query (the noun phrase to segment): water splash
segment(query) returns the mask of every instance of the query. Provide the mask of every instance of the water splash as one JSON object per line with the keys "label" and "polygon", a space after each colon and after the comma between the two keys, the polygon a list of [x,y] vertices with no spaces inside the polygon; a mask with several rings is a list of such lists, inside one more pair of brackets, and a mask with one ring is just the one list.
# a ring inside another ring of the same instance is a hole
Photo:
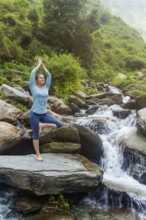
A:
{"label": "water splash", "polygon": [[[124,149],[122,143],[123,140],[128,137],[135,131],[137,130],[136,125],[136,113],[133,109],[128,117],[122,120],[114,116],[113,115],[113,110],[117,110],[121,109],[119,106],[115,105],[109,107],[105,105],[100,107],[95,114],[87,118],[81,120],[77,120],[76,124],[77,123],[84,125],[90,128],[99,134],[101,138],[103,143],[104,153],[100,164],[104,171],[103,182],[102,181],[103,186],[100,188],[99,186],[98,192],[90,194],[82,202],[91,206],[94,208],[102,209],[119,208],[125,207],[138,212],[141,213],[139,218],[143,220],[146,216],[146,186],[140,183],[135,179],[131,176],[127,169],[123,170],[123,165],[124,161],[123,152]],[[97,117],[99,120],[105,118],[104,126],[98,130],[96,122]],[[144,163],[143,158],[139,159],[139,163]],[[95,195],[98,194],[98,196]]]}

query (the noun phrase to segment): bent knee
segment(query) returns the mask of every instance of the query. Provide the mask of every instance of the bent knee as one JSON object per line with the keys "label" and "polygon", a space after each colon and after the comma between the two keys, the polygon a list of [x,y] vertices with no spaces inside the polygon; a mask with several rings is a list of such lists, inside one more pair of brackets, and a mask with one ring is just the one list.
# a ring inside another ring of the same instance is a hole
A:
{"label": "bent knee", "polygon": [[64,125],[60,122],[59,123],[58,122],[56,126],[58,127],[56,128],[60,128]]}

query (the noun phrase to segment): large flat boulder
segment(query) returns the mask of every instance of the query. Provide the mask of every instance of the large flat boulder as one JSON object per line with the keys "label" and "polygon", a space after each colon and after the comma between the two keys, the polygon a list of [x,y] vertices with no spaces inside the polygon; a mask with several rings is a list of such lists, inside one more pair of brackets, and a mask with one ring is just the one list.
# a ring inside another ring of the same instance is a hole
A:
{"label": "large flat boulder", "polygon": [[38,195],[66,193],[81,192],[85,192],[94,188],[97,188],[98,184],[102,181],[102,172],[98,166],[82,156],[77,154],[76,155],[66,154],[53,154],[43,154],[44,161],[38,161],[35,159],[35,155],[19,156],[0,156],[0,183],[4,183],[23,190],[27,190],[34,193]]}

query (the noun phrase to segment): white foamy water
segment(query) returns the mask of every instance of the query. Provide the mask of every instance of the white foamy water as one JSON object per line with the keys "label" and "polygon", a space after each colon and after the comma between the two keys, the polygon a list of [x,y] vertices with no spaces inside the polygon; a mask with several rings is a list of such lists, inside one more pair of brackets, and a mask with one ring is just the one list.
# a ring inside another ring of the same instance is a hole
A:
{"label": "white foamy water", "polygon": [[[137,130],[136,125],[136,113],[132,110],[130,115],[125,119],[120,119],[113,116],[112,110],[116,110],[121,109],[118,105],[114,105],[109,107],[107,106],[103,106],[97,110],[95,114],[86,118],[86,120],[82,119],[78,119],[77,123],[87,126],[90,125],[89,127],[91,128],[92,119],[99,118],[106,118],[105,124],[109,129],[107,133],[105,132],[98,133],[98,130],[96,131],[100,136],[102,140],[104,150],[104,154],[101,162],[101,166],[104,171],[103,180],[103,184],[108,188],[120,192],[125,192],[131,197],[131,201],[135,203],[143,213],[140,219],[146,219],[146,186],[140,183],[131,176],[129,176],[127,172],[122,169],[123,161],[123,147],[122,142],[125,138],[130,137],[131,133]],[[96,199],[92,197],[93,198],[87,198],[85,199],[88,204],[92,204],[95,208],[96,204]]]}
{"label": "white foamy water", "polygon": [[15,208],[15,201],[16,191],[11,189],[6,189],[6,187],[1,187],[0,190],[0,220],[16,220],[20,219],[18,220],[22,219],[17,216],[13,217],[12,214],[12,213]]}

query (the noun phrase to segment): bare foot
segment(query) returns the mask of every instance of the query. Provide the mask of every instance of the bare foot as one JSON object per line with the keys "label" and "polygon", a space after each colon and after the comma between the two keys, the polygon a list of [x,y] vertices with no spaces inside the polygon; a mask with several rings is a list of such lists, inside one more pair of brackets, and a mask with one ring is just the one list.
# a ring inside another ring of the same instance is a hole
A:
{"label": "bare foot", "polygon": [[42,157],[41,156],[41,155],[37,156],[36,155],[36,159],[39,161],[43,161]]}

